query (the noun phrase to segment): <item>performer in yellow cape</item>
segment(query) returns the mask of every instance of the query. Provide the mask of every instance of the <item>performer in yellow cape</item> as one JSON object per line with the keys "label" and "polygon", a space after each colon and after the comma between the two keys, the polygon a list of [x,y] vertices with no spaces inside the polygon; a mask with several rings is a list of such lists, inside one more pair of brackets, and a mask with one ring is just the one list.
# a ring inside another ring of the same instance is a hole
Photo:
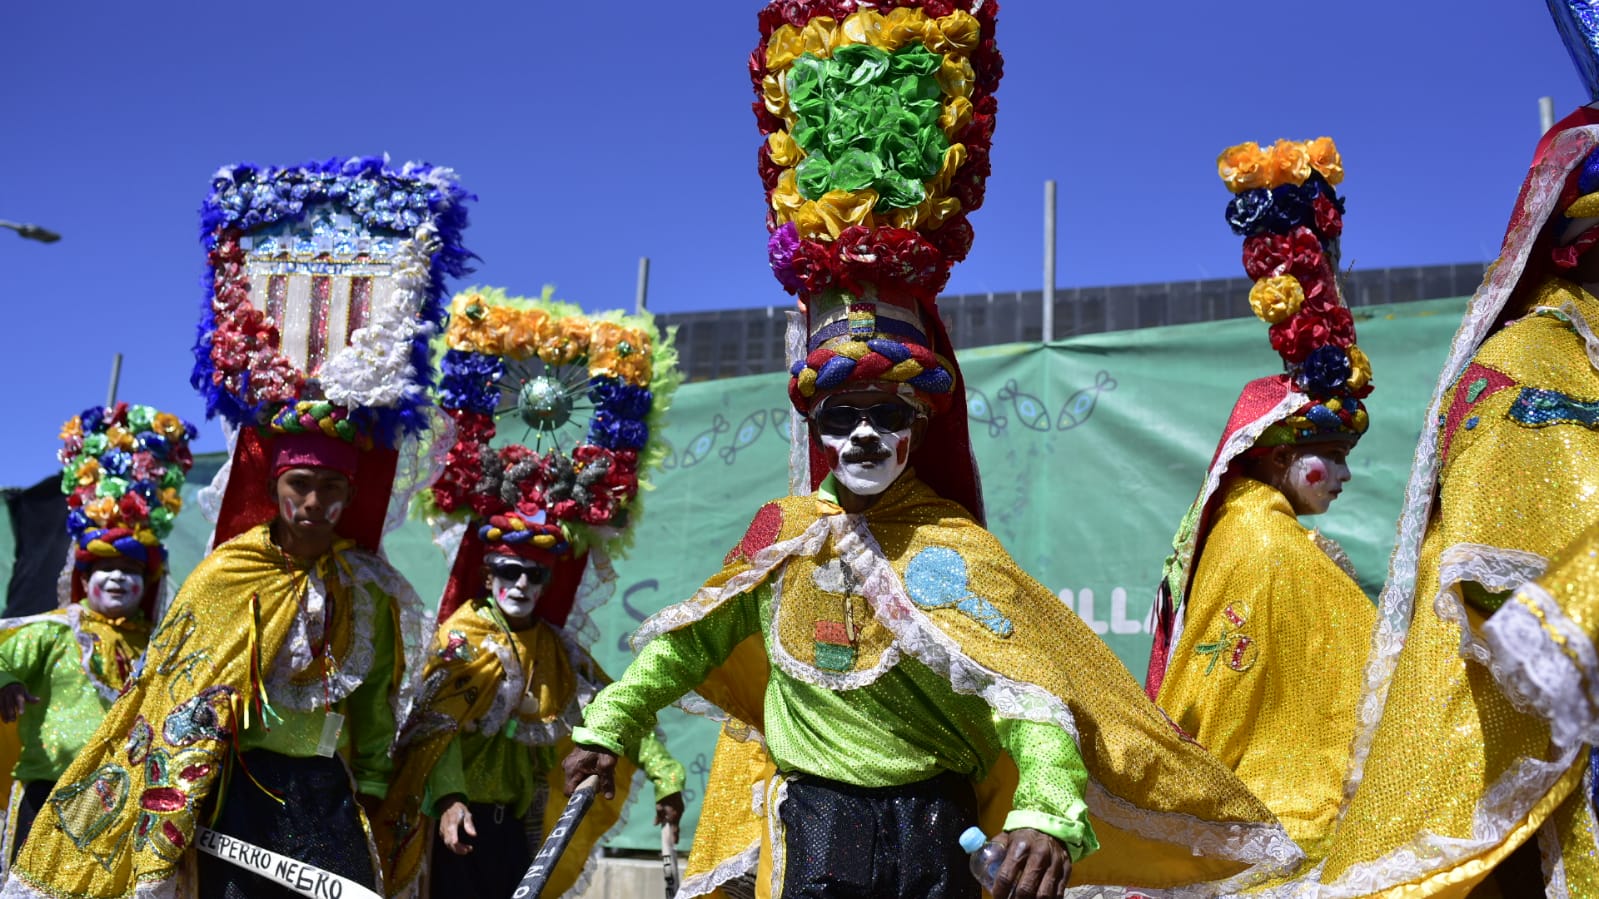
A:
{"label": "performer in yellow cape", "polygon": [[[609,679],[586,650],[597,637],[590,614],[615,592],[610,556],[625,546],[626,529],[639,520],[647,474],[664,454],[657,431],[678,381],[674,351],[647,315],[602,314],[594,318],[547,295],[537,299],[506,297],[502,290],[472,288],[456,296],[445,343],[438,403],[458,425],[445,471],[430,493],[430,519],[457,544],[417,702],[396,745],[396,778],[379,818],[378,841],[391,895],[412,895],[427,883],[433,896],[510,896],[531,864],[539,843],[560,818],[558,759],[571,750],[570,732],[582,709]],[[582,893],[593,871],[599,843],[621,818],[629,790],[624,787],[590,808],[544,889],[552,897]],[[657,823],[675,827],[682,815],[684,770],[652,734],[643,738],[636,758],[655,788]],[[544,453],[518,442],[491,448],[497,414],[511,419]],[[584,394],[594,403],[592,416],[574,415],[568,396]]]}
{"label": "performer in yellow cape", "polygon": [[71,539],[70,574],[62,577],[61,610],[0,623],[0,720],[6,721],[5,743],[16,742],[15,769],[7,769],[9,802],[4,829],[4,865],[10,864],[59,777],[83,749],[108,710],[135,676],[160,606],[167,554],[163,544],[183,503],[177,492],[193,460],[189,448],[195,427],[149,406],[120,404],[110,409],[95,407],[69,419],[62,429],[62,487],[68,503],[67,530]]}
{"label": "performer in yellow cape", "polygon": [[1183,730],[1236,771],[1312,859],[1320,858],[1343,797],[1342,788],[1376,613],[1339,546],[1299,522],[1299,516],[1325,513],[1351,475],[1344,459],[1369,424],[1362,399],[1372,391],[1370,365],[1355,343],[1352,317],[1340,302],[1335,277],[1342,202],[1334,191],[1343,174],[1341,159],[1330,138],[1301,143],[1281,140],[1263,150],[1252,142],[1224,150],[1218,165],[1234,197],[1227,210],[1234,229],[1244,236],[1245,268],[1255,283],[1249,298],[1256,315],[1271,325],[1272,346],[1282,355],[1287,373],[1250,381],[1239,396],[1198,498],[1182,522],[1156,603],[1156,628],[1146,690]]}
{"label": "performer in yellow cape", "polygon": [[[228,168],[216,174],[202,216],[211,269],[193,382],[236,428],[230,462],[219,475],[214,551],[193,571],[150,641],[144,668],[52,791],[4,888],[3,896],[105,899],[136,896],[291,897],[292,870],[340,884],[345,895],[382,889],[362,809],[385,796],[392,763],[390,749],[422,648],[421,602],[377,549],[386,525],[400,517],[426,466],[419,457],[436,417],[427,406],[427,343],[442,312],[443,277],[459,271],[463,195],[448,171],[420,165],[391,170],[382,159],[333,160],[295,169]],[[219,840],[247,842],[285,861],[262,869],[238,862],[259,853],[214,854]],[[395,218],[391,209],[429,210]]]}
{"label": "performer in yellow cape", "polygon": [[[636,635],[637,660],[587,708],[566,768],[568,790],[589,773],[606,777],[649,730],[655,711],[692,690],[746,730],[744,748],[719,750],[683,895],[704,895],[752,871],[762,896],[976,897],[980,890],[959,844],[964,829],[980,823],[1006,851],[993,887],[994,896],[1055,896],[1070,884],[1110,884],[1109,888],[1182,886],[1292,867],[1300,855],[1278,823],[1232,772],[1174,729],[1107,647],[1048,590],[1025,575],[982,525],[981,495],[967,430],[965,388],[934,299],[972,238],[964,213],[980,203],[999,67],[992,41],[996,3],[955,1],[941,18],[914,4],[833,20],[830,3],[783,0],[761,14],[764,42],[751,60],[768,141],[762,156],[772,212],[771,262],[780,282],[803,297],[804,327],[792,333],[791,401],[805,422],[795,424],[798,495],[764,505],[716,575],[691,600],[658,613]],[[883,146],[878,166],[858,155]]]}
{"label": "performer in yellow cape", "polygon": [[[1550,560],[1599,519],[1599,347],[1593,327],[1599,323],[1599,258],[1587,251],[1599,238],[1599,112],[1588,106],[1544,135],[1517,200],[1500,255],[1471,302],[1434,393],[1410,478],[1389,578],[1382,595],[1343,812],[1315,896],[1599,895],[1599,851],[1589,793],[1588,746],[1598,735],[1583,704],[1529,702],[1520,672],[1541,675],[1561,656],[1591,657],[1595,631],[1580,602],[1568,609],[1562,593],[1550,604],[1506,603],[1509,591],[1545,572]],[[1588,4],[1550,5],[1579,38]],[[1495,630],[1540,635],[1538,639],[1493,642]],[[1593,60],[1592,51],[1574,45],[1573,53]]]}

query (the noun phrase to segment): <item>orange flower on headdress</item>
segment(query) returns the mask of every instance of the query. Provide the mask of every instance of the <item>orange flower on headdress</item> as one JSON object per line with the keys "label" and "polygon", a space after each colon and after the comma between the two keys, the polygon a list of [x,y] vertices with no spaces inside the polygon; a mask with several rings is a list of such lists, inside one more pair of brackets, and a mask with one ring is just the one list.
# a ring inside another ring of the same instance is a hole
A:
{"label": "orange flower on headdress", "polygon": [[107,442],[110,447],[125,450],[130,450],[134,448],[135,442],[133,434],[120,425],[111,425],[106,431]]}
{"label": "orange flower on headdress", "polygon": [[564,365],[571,364],[582,358],[589,352],[590,326],[587,320],[574,316],[554,321],[551,326],[544,329],[543,337],[538,344],[537,353],[540,359],[549,365]]}
{"label": "orange flower on headdress", "polygon": [[155,415],[152,424],[153,429],[161,436],[170,441],[177,440],[186,436],[186,428],[181,419],[170,413],[160,412]]}
{"label": "orange flower on headdress", "polygon": [[547,312],[541,309],[512,310],[505,323],[501,348],[502,353],[515,359],[525,359],[534,355],[549,328],[549,317]]}
{"label": "orange flower on headdress", "polygon": [[1331,185],[1336,186],[1343,180],[1343,168],[1340,154],[1332,138],[1323,136],[1306,143],[1305,147],[1312,167]]}
{"label": "orange flower on headdress", "polygon": [[92,486],[98,482],[100,475],[100,465],[97,459],[90,457],[81,463],[76,471],[76,483],[81,486]]}
{"label": "orange flower on headdress", "polygon": [[1301,185],[1310,176],[1312,169],[1310,158],[1305,146],[1298,142],[1279,139],[1270,151],[1272,174],[1271,181],[1273,185]]}
{"label": "orange flower on headdress", "polygon": [[1247,142],[1225,149],[1217,159],[1218,174],[1232,193],[1269,186],[1270,167],[1268,157],[1255,142]]}
{"label": "orange flower on headdress", "polygon": [[60,439],[65,440],[76,437],[82,437],[83,433],[80,416],[73,416],[66,421],[62,427],[59,435]]}
{"label": "orange flower on headdress", "polygon": [[102,496],[88,502],[83,507],[84,514],[101,528],[109,528],[118,511],[118,501],[114,498]]}
{"label": "orange flower on headdress", "polygon": [[652,372],[649,338],[642,330],[610,322],[599,322],[594,325],[589,351],[589,369],[592,377],[616,377],[633,386],[648,386]]}

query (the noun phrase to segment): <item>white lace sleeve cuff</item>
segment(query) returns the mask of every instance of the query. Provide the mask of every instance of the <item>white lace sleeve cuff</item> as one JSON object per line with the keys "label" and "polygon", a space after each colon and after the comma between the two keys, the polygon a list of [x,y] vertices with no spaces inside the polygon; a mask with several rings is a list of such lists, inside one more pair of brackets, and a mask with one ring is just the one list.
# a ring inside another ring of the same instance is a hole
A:
{"label": "white lace sleeve cuff", "polygon": [[1522,585],[1504,605],[1489,618],[1482,631],[1494,677],[1513,703],[1522,710],[1549,720],[1555,744],[1568,746],[1599,741],[1599,655],[1587,634],[1562,612],[1553,597],[1534,582]]}

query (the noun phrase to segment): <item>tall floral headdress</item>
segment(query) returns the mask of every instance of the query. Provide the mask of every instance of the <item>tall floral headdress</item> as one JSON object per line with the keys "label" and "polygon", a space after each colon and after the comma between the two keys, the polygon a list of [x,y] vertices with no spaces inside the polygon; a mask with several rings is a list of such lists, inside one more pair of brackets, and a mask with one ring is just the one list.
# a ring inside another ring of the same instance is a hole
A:
{"label": "tall floral headdress", "polygon": [[[83,574],[96,559],[127,558],[144,564],[146,576],[152,583],[163,575],[167,555],[164,544],[183,505],[180,492],[193,460],[189,445],[196,434],[195,426],[149,406],[120,403],[110,409],[96,406],[66,420],[60,435],[64,443],[57,456],[62,465],[61,486],[69,509],[65,526],[73,542],[72,600],[83,598]],[[147,601],[153,603],[158,591],[146,590]]]}
{"label": "tall floral headdress", "polygon": [[[993,38],[998,5],[992,0],[893,0],[867,7],[852,0],[775,0],[760,15],[761,44],[750,58],[757,121],[765,139],[758,166],[767,195],[770,263],[784,289],[799,296],[809,335],[791,370],[790,398],[806,414],[819,396],[854,385],[885,383],[912,389],[937,414],[914,464],[934,489],[981,516],[981,500],[966,427],[964,384],[935,301],[955,263],[966,257],[974,236],[967,216],[983,202],[1003,62]],[[811,486],[827,473],[818,448],[812,446]]]}
{"label": "tall floral headdress", "polygon": [[629,528],[639,517],[649,474],[665,457],[660,431],[671,397],[681,380],[670,335],[661,335],[649,314],[629,315],[614,311],[589,316],[576,306],[555,300],[550,287],[537,299],[513,297],[496,288],[471,288],[451,302],[449,326],[443,336],[438,403],[456,424],[445,470],[424,502],[436,525],[460,537],[440,613],[441,621],[481,588],[481,560],[486,552],[513,553],[551,566],[555,577],[542,594],[537,613],[557,626],[581,631],[600,595],[577,596],[592,548],[607,557],[625,547]]}
{"label": "tall floral headdress", "polygon": [[450,170],[413,162],[392,169],[384,158],[333,159],[294,168],[226,167],[217,173],[202,211],[201,233],[210,264],[192,382],[205,399],[208,415],[220,415],[239,430],[230,466],[219,475],[216,543],[272,517],[271,499],[264,492],[278,440],[305,445],[323,437],[362,449],[353,506],[340,521],[340,532],[374,549],[385,528],[403,520],[404,501],[437,472],[425,459],[430,438],[443,419],[430,411],[431,341],[442,321],[446,278],[465,274],[470,255],[461,244],[468,198]]}
{"label": "tall floral headdress", "polygon": [[1234,405],[1200,491],[1173,540],[1173,554],[1167,558],[1154,609],[1155,637],[1145,687],[1152,699],[1157,695],[1171,652],[1181,634],[1183,606],[1224,478],[1238,457],[1276,446],[1327,440],[1357,440],[1368,428],[1368,414],[1362,400],[1372,392],[1371,364],[1356,345],[1353,318],[1340,299],[1335,270],[1344,206],[1335,189],[1343,180],[1342,159],[1332,139],[1324,137],[1304,142],[1280,140],[1265,149],[1252,142],[1227,148],[1217,159],[1218,174],[1233,194],[1225,215],[1234,232],[1245,237],[1242,264],[1254,283],[1248,298],[1255,315],[1270,325],[1270,342],[1284,362],[1284,373],[1248,381]]}

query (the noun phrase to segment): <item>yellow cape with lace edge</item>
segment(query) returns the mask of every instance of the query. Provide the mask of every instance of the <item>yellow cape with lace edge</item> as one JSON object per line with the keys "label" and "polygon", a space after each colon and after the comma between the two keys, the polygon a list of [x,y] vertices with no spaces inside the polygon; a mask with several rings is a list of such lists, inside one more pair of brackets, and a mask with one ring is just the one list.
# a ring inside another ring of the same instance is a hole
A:
{"label": "yellow cape with lace edge", "polygon": [[[1279,861],[1298,854],[1271,814],[1227,768],[1180,734],[1148,699],[1111,650],[1049,591],[1022,573],[995,539],[957,504],[942,499],[908,472],[863,517],[901,583],[910,559],[929,547],[955,551],[963,560],[972,594],[990,602],[1014,627],[1005,637],[953,607],[876,609],[877,617],[957,645],[966,672],[996,687],[1047,696],[1046,706],[1069,711],[1088,773],[1091,820],[1103,848],[1074,866],[1073,882],[1156,887],[1213,881],[1229,877],[1272,855]],[[655,621],[681,624],[697,619],[740,592],[755,588],[792,555],[794,542],[822,520],[842,511],[817,496],[780,499],[763,509],[750,533],[693,600],[660,614]],[[696,691],[732,717],[761,730],[768,665],[761,636],[745,639]],[[994,832],[1002,824],[1016,781],[1014,765],[1004,756],[978,787],[984,825]],[[752,783],[708,787],[708,800],[725,796],[731,821],[751,807]],[[794,594],[807,588],[810,578],[791,578],[785,583],[784,612],[791,615],[808,604]],[[727,860],[707,858],[697,848],[689,870],[703,874]],[[795,629],[795,621],[776,621],[773,639]],[[950,674],[950,660],[923,659],[934,670]],[[718,811],[708,808],[701,814],[719,821]],[[728,771],[754,769],[753,761]]]}
{"label": "yellow cape with lace edge", "polygon": [[[432,767],[465,723],[479,721],[490,711],[506,673],[498,655],[488,646],[491,641],[516,654],[525,671],[536,672],[537,723],[554,726],[578,699],[578,678],[597,684],[608,680],[588,655],[573,659],[564,641],[545,623],[520,631],[507,631],[480,599],[460,606],[436,631],[413,709],[397,742],[395,774],[379,814],[375,833],[390,895],[407,895],[417,882],[435,823],[423,814],[421,804]],[[635,765],[625,758],[618,762],[614,799],[596,798],[546,885],[546,896],[564,896],[581,878],[595,845],[613,828],[625,808]],[[547,773],[551,798],[544,810],[543,833],[549,833],[563,811],[561,769],[557,766]],[[573,748],[569,734],[556,739],[557,758],[564,758]]]}
{"label": "yellow cape with lace edge", "polygon": [[[1599,430],[1572,421],[1533,426],[1516,407],[1524,388],[1554,392],[1581,403],[1599,403],[1599,380],[1581,338],[1566,323],[1551,315],[1533,315],[1504,327],[1483,343],[1464,375],[1444,395],[1441,408],[1450,442],[1441,448],[1437,500],[1419,554],[1412,615],[1362,775],[1337,831],[1321,879],[1329,884],[1381,862],[1393,867],[1376,896],[1448,895],[1480,881],[1501,858],[1543,828],[1558,840],[1569,883],[1599,890],[1591,823],[1579,783],[1586,754],[1579,753],[1562,767],[1544,720],[1515,710],[1485,667],[1462,659],[1460,626],[1439,616],[1435,600],[1461,609],[1473,630],[1484,622],[1484,611],[1463,599],[1458,576],[1442,579],[1440,570],[1452,557],[1520,553],[1547,560],[1599,519],[1599,506],[1576,500],[1599,490]],[[1599,300],[1569,282],[1552,280],[1541,286],[1532,306],[1573,306],[1588,322],[1599,322]],[[1424,832],[1467,842],[1470,847],[1425,864],[1396,864]],[[1506,835],[1490,845],[1473,839],[1485,814],[1498,821]],[[1484,802],[1494,785],[1502,785],[1495,812]],[[1413,802],[1418,794],[1437,798],[1427,803]]]}
{"label": "yellow cape with lace edge", "polygon": [[[216,548],[192,573],[149,644],[143,674],[109,712],[90,743],[60,779],[11,872],[8,894],[77,899],[118,899],[171,882],[192,842],[200,811],[228,764],[233,732],[259,713],[249,707],[258,683],[250,668],[271,663],[286,639],[307,585],[309,569],[295,566],[275,547],[264,524]],[[316,564],[325,586],[344,609],[351,605],[336,571],[344,554],[361,551],[342,540]]]}
{"label": "yellow cape with lace edge", "polygon": [[1272,809],[1312,862],[1321,856],[1343,798],[1343,782],[1364,684],[1364,666],[1376,620],[1376,606],[1299,521],[1283,493],[1253,478],[1233,476],[1226,483],[1181,614],[1185,624],[1161,685],[1157,702],[1178,725],[1227,765]]}

